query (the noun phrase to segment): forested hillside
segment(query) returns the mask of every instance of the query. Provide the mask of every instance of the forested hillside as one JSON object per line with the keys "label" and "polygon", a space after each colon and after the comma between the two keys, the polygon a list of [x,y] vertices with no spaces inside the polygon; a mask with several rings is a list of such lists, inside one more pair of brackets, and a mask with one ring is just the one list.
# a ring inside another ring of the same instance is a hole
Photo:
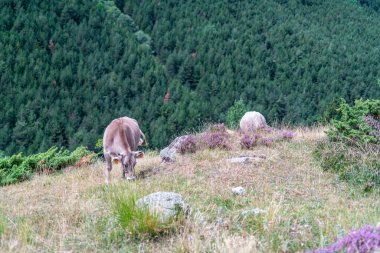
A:
{"label": "forested hillside", "polygon": [[[376,82],[379,77],[380,50],[379,52],[380,15],[364,5],[376,8],[376,2],[370,1],[361,4],[350,1],[331,1],[315,0],[293,1],[273,1],[216,1],[206,4],[202,1],[125,1],[123,11],[132,16],[142,29],[152,36],[154,48],[163,64],[171,81],[170,90],[175,91],[178,82],[194,93],[193,99],[203,119],[209,117],[213,120],[222,120],[226,110],[236,98],[242,98],[249,107],[262,112],[271,119],[308,123],[319,119],[329,102],[335,97],[344,97],[351,101],[355,98],[376,96],[380,95]],[[185,93],[185,97],[192,93]]]}
{"label": "forested hillside", "polygon": [[359,98],[380,98],[380,89],[377,84],[380,77],[380,1],[319,0],[215,1],[98,1],[61,1],[27,1],[5,0],[0,2],[0,102],[0,149],[9,154],[22,151],[28,153],[45,151],[52,145],[73,148],[82,145],[93,147],[97,139],[101,138],[104,128],[113,118],[128,115],[138,119],[153,148],[167,144],[171,136],[209,121],[224,121],[227,111],[237,99],[242,99],[249,109],[260,111],[271,121],[281,121],[306,124],[319,120],[334,98],[343,97],[349,101]]}
{"label": "forested hillside", "polygon": [[97,139],[101,137],[104,127],[116,116],[131,115],[139,120],[145,129],[154,129],[162,101],[161,95],[166,91],[165,73],[153,56],[149,36],[139,30],[130,17],[122,14],[112,1],[14,1],[1,1],[0,11],[1,28],[0,41],[1,102],[0,149],[10,153],[22,151],[27,153],[45,151],[52,145],[65,146],[71,148],[81,145],[94,146]]}

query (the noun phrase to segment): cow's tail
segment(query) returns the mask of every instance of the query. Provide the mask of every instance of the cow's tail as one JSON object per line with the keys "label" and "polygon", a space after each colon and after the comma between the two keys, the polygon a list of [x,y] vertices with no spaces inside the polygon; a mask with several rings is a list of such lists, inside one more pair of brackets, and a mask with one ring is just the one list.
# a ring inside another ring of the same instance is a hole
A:
{"label": "cow's tail", "polygon": [[143,146],[147,146],[148,144],[146,140],[146,138],[143,132],[140,130],[140,136],[139,145]]}

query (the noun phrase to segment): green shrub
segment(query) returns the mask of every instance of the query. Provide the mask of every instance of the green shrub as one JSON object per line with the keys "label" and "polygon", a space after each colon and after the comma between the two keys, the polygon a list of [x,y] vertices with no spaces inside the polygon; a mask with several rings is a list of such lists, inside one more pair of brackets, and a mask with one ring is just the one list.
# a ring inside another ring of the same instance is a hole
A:
{"label": "green shrub", "polygon": [[330,171],[336,173],[341,180],[345,180],[351,184],[360,186],[363,190],[368,191],[375,189],[380,189],[380,133],[380,125],[379,121],[380,115],[380,100],[356,100],[353,106],[348,105],[342,98],[336,110],[336,115],[329,111],[329,115],[334,115],[332,122],[332,128],[327,132],[329,139],[318,144],[314,154],[317,160],[320,161],[322,168],[326,171]]}
{"label": "green shrub", "polygon": [[22,181],[27,179],[31,177],[35,172],[44,171],[54,171],[59,170],[67,166],[75,164],[78,161],[84,156],[85,156],[91,153],[84,147],[80,147],[76,149],[71,153],[67,150],[59,149],[56,147],[52,147],[47,151],[43,153],[36,154],[28,156],[24,156],[20,153],[9,157],[0,158],[0,185],[5,185],[14,183]]}
{"label": "green shrub", "polygon": [[98,155],[102,155],[103,153],[103,139],[101,138],[99,139],[98,139],[95,145],[95,150]]}
{"label": "green shrub", "polygon": [[380,152],[380,147],[377,145],[354,145],[356,146],[348,145],[343,142],[335,142],[325,141],[319,143],[314,153],[317,160],[320,161],[323,170],[333,172],[342,180],[346,181],[351,184],[361,187],[365,191],[371,191],[374,189],[380,189],[380,156],[378,155]]}
{"label": "green shrub", "polygon": [[333,129],[329,130],[328,134],[330,141],[337,142],[342,141],[350,143],[367,143],[380,144],[380,139],[376,135],[376,130],[366,122],[366,117],[369,116],[378,121],[380,118],[380,100],[356,100],[353,106],[348,105],[344,99],[341,99],[340,103],[337,109],[337,113],[332,121]]}
{"label": "green shrub", "polygon": [[226,124],[228,128],[234,129],[238,127],[240,120],[247,111],[247,109],[243,101],[241,99],[237,101],[235,101],[234,105],[229,108],[227,112],[226,119]]}
{"label": "green shrub", "polygon": [[113,194],[112,196],[113,212],[122,228],[125,229],[127,236],[132,239],[137,240],[156,239],[160,237],[174,233],[182,222],[184,217],[183,215],[179,215],[174,219],[164,222],[161,221],[157,215],[151,213],[146,209],[141,209],[136,207],[136,195],[130,194],[125,193],[120,191]]}

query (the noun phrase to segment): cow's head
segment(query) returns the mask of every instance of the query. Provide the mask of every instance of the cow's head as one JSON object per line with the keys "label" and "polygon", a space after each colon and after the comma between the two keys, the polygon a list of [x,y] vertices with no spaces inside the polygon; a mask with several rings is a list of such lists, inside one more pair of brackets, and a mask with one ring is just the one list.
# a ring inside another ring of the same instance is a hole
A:
{"label": "cow's head", "polygon": [[141,151],[133,151],[128,154],[124,156],[123,155],[122,165],[123,163],[123,168],[126,174],[133,178],[134,176],[135,178],[135,172],[134,168],[136,164],[136,159],[138,158],[142,158],[144,155],[145,154]]}

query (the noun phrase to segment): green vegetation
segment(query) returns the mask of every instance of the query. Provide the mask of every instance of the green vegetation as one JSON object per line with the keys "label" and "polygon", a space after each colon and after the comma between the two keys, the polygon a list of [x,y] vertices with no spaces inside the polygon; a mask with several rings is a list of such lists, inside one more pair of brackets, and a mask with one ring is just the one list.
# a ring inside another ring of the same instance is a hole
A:
{"label": "green vegetation", "polygon": [[[104,162],[100,161],[88,166],[52,176],[37,176],[28,182],[0,187],[0,205],[6,220],[6,228],[0,239],[0,252],[62,252],[67,251],[84,252],[303,252],[330,245],[338,238],[367,224],[374,226],[378,223],[380,215],[380,197],[376,194],[363,194],[362,190],[334,177],[322,170],[320,165],[312,159],[312,153],[316,146],[316,141],[327,138],[322,128],[294,128],[295,140],[291,142],[279,142],[269,148],[263,145],[256,145],[253,150],[245,150],[243,155],[261,155],[266,158],[246,164],[231,164],[225,160],[242,153],[238,138],[232,138],[231,150],[207,149],[178,156],[175,164],[163,165],[158,154],[149,153],[138,162],[136,169],[139,179],[130,183],[121,179],[119,167],[112,170],[112,184],[104,185]],[[137,198],[159,191],[169,191],[179,193],[191,209],[191,213],[172,227],[162,226],[137,213],[134,204]],[[239,196],[233,194],[230,188],[240,186],[246,188],[246,193]],[[146,228],[140,219],[152,221]]]}
{"label": "green vegetation", "polygon": [[247,112],[248,111],[243,101],[242,100],[238,100],[228,109],[226,119],[226,126],[232,129],[237,129],[239,126],[240,119],[242,118],[246,111]]}
{"label": "green vegetation", "polygon": [[331,141],[335,142],[341,140],[341,141],[350,142],[367,143],[380,144],[380,128],[376,129],[380,126],[379,122],[380,120],[380,100],[356,100],[354,105],[350,106],[343,99],[336,110],[337,113],[332,121],[333,127],[328,133]]}
{"label": "green vegetation", "polygon": [[14,183],[22,181],[27,179],[31,177],[35,172],[45,173],[54,171],[59,170],[67,166],[72,165],[79,161],[83,157],[90,154],[90,151],[83,147],[80,147],[71,152],[67,150],[61,149],[56,148],[58,147],[51,147],[47,152],[26,156],[25,157],[22,153],[8,157],[0,158],[0,186]]}
{"label": "green vegetation", "polygon": [[[319,120],[334,97],[343,97],[349,102],[362,98],[375,98],[380,96],[378,87],[380,55],[377,51],[380,31],[379,1],[316,0],[288,1],[281,0],[225,2],[177,1],[106,1],[102,0],[78,1],[27,1],[5,0],[0,3],[0,102],[0,149],[9,155],[21,152],[28,154],[46,151],[51,146],[65,147],[72,150],[81,145],[93,148],[108,123],[116,117],[127,115],[137,119],[152,148],[166,145],[172,137],[188,129],[193,129],[206,122],[223,122],[235,101],[244,100],[247,109],[261,112],[271,122],[275,121],[307,124]],[[164,103],[164,96],[168,91],[171,97]]]}
{"label": "green vegetation", "polygon": [[6,220],[4,215],[1,209],[0,212],[0,240],[2,235],[5,231],[6,227]]}
{"label": "green vegetation", "polygon": [[134,117],[141,123],[144,130],[155,129],[155,122],[159,117],[162,95],[166,91],[164,68],[157,64],[145,36],[129,16],[122,14],[112,1],[66,1],[56,0],[47,2],[6,0],[0,3],[0,80],[1,87],[0,96],[2,103],[0,110],[0,149],[9,155],[20,152],[27,154],[44,152],[51,146],[65,147],[71,150],[82,145],[92,148],[101,136],[107,124],[116,117],[127,115]]}
{"label": "green vegetation", "polygon": [[380,146],[357,145],[353,146],[340,142],[330,142],[327,141],[319,143],[317,147],[315,153],[317,160],[321,162],[321,167],[326,171],[331,171],[337,174],[338,178],[361,188],[365,191],[371,191],[375,189],[379,192],[380,188],[380,155],[379,157],[380,150]]}
{"label": "green vegetation", "polygon": [[[215,1],[208,3],[193,1],[162,1],[158,2],[138,1],[125,1],[123,11],[132,17],[143,30],[151,35],[153,47],[161,63],[165,65],[169,83],[169,88],[176,106],[173,115],[180,125],[193,124],[193,117],[182,119],[180,112],[191,105],[192,115],[199,115],[202,119],[214,121],[224,121],[226,112],[236,100],[243,99],[248,109],[261,112],[271,122],[310,123],[320,119],[328,104],[336,97],[343,97],[350,102],[359,98],[380,97],[380,91],[375,87],[379,74],[380,55],[368,53],[378,50],[380,16],[369,8],[346,0],[323,1],[319,0],[307,1],[287,1],[269,0],[267,1],[245,1],[231,2]],[[186,92],[178,94],[179,83]]]}
{"label": "green vegetation", "polygon": [[349,106],[343,99],[336,110],[335,119],[332,120],[332,128],[328,131],[329,141],[324,141],[319,143],[315,153],[317,160],[321,161],[321,165],[324,170],[334,172],[338,175],[340,179],[350,182],[354,185],[358,185],[366,191],[371,191],[374,189],[380,189],[380,128],[380,100],[357,100],[353,106]]}
{"label": "green vegetation", "polygon": [[175,219],[171,219],[167,221],[161,221],[159,217],[154,213],[150,213],[148,209],[141,209],[136,206],[136,202],[137,198],[136,193],[130,190],[126,192],[114,187],[111,191],[113,194],[111,195],[112,211],[121,227],[125,230],[127,237],[131,239],[140,240],[156,239],[165,235],[169,235],[177,230],[180,224],[183,220],[183,215],[179,214]]}

